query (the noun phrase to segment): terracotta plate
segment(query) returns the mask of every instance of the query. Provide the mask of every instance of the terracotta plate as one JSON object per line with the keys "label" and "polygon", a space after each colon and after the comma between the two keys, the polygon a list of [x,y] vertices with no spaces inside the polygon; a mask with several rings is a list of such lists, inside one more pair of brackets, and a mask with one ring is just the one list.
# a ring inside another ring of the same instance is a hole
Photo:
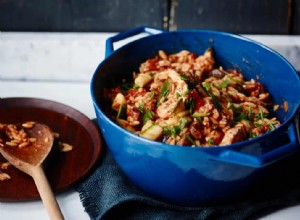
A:
{"label": "terracotta plate", "polygon": [[[45,171],[54,192],[59,192],[71,186],[88,173],[95,163],[101,152],[102,147],[102,143],[99,131],[92,121],[80,112],[70,107],[63,104],[47,100],[31,98],[6,98],[0,100],[0,123],[18,123],[26,121],[38,121],[46,124],[54,131],[60,134],[60,141],[73,145],[73,150],[68,152],[60,152],[56,143],[53,147],[52,151],[45,164]],[[32,178],[10,165],[7,170],[0,169],[0,171],[8,173],[12,179],[5,181],[0,181],[0,201],[19,201],[30,200],[40,198]],[[0,166],[5,160],[0,154]]]}

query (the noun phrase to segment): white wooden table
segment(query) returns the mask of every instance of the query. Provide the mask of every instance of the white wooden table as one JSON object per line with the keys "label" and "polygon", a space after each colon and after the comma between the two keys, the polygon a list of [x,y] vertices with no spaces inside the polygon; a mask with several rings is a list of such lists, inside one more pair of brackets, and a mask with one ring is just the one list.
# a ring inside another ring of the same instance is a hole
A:
{"label": "white wooden table", "polygon": [[[0,97],[35,97],[53,100],[69,105],[82,112],[90,118],[94,118],[95,115],[90,96],[90,92],[89,83],[94,71],[99,63],[104,59],[105,49],[105,41],[112,33],[0,33]],[[41,201],[32,201],[28,202],[14,202],[8,203],[0,202],[0,219],[39,220],[48,219],[47,213],[43,206]],[[291,37],[285,36],[258,36],[249,35],[246,36],[263,43],[268,46],[276,50],[289,60],[297,70],[300,70],[300,37],[295,36]],[[69,190],[57,195],[58,202],[66,219],[79,220],[90,219],[80,202],[79,195],[73,188]],[[290,219],[288,220],[300,219],[300,205],[294,207],[290,207],[267,216],[261,219],[273,220]]]}

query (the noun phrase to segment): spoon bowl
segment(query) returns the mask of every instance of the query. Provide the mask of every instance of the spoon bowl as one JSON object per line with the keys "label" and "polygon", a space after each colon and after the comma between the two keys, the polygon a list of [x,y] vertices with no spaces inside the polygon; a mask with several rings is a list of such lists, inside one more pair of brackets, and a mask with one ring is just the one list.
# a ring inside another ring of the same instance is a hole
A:
{"label": "spoon bowl", "polygon": [[0,152],[5,159],[11,164],[18,169],[31,176],[36,184],[38,191],[51,219],[64,219],[61,211],[55,198],[49,183],[43,169],[43,163],[51,151],[53,145],[54,139],[53,133],[49,127],[44,124],[38,123],[34,123],[32,127],[25,130],[29,138],[34,138],[34,141],[28,146],[22,148],[10,146],[5,142],[0,148]]}

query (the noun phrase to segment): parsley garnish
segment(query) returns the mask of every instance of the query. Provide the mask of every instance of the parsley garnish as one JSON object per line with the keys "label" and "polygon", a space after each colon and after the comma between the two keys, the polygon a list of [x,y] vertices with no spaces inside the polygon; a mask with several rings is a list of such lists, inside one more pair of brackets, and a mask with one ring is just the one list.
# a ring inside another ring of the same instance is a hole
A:
{"label": "parsley garnish", "polygon": [[249,106],[248,115],[248,119],[251,120],[252,118],[252,108],[253,107]]}
{"label": "parsley garnish", "polygon": [[242,86],[244,85],[238,80],[233,78],[234,77],[228,76],[230,80],[231,80],[237,84],[237,85]]}
{"label": "parsley garnish", "polygon": [[169,89],[169,85],[170,83],[168,79],[164,82],[164,83],[160,91],[158,99],[156,106],[159,106],[160,104],[160,100],[164,97],[166,97],[169,93],[170,92]]}
{"label": "parsley garnish", "polygon": [[144,102],[140,102],[139,105],[139,110],[141,113],[142,115],[144,113],[144,109],[145,103]]}
{"label": "parsley garnish", "polygon": [[168,136],[170,133],[172,137],[175,138],[178,132],[178,130],[176,126],[172,127],[164,127],[164,131],[166,135],[167,134]]}
{"label": "parsley garnish", "polygon": [[231,104],[229,109],[232,109],[233,111],[234,118],[233,119],[231,122],[232,127],[233,126],[238,122],[242,121],[243,120],[248,120],[252,119],[248,117],[251,116],[252,118],[252,111],[250,107],[249,110],[248,114],[247,114],[243,111],[243,107],[244,106],[240,105],[236,107],[235,107],[232,105]]}
{"label": "parsley garnish", "polygon": [[193,97],[191,97],[187,99],[185,103],[185,108],[189,110],[190,114],[192,114],[194,110],[195,106],[195,101]]}
{"label": "parsley garnish", "polygon": [[186,81],[188,80],[188,77],[186,75],[182,75],[180,76],[181,80]]}
{"label": "parsley garnish", "polygon": [[247,114],[246,114],[243,112],[242,112],[238,115],[239,116],[234,119],[238,122],[244,120],[248,120],[248,118]]}
{"label": "parsley garnish", "polygon": [[200,124],[203,124],[203,120],[202,117],[198,116],[195,116],[195,117]]}
{"label": "parsley garnish", "polygon": [[257,120],[264,120],[265,116],[266,116],[263,111],[264,110],[260,110],[259,114],[257,118]]}
{"label": "parsley garnish", "polygon": [[143,116],[143,124],[145,124],[148,120],[152,120],[155,114],[154,112],[150,110],[146,110]]}
{"label": "parsley garnish", "polygon": [[137,84],[133,84],[132,88],[136,89],[139,88],[140,88]]}
{"label": "parsley garnish", "polygon": [[151,99],[154,99],[155,95],[155,92],[153,90],[151,93]]}
{"label": "parsley garnish", "polygon": [[119,86],[121,87],[119,87],[124,94],[128,93],[128,91],[132,88],[132,84],[125,82],[124,82]]}
{"label": "parsley garnish", "polygon": [[262,127],[263,125],[259,123],[255,123],[253,124],[257,127]]}
{"label": "parsley garnish", "polygon": [[227,80],[225,80],[220,84],[219,88],[222,89],[227,87],[230,82]]}
{"label": "parsley garnish", "polygon": [[203,124],[203,119],[201,118],[206,117],[210,115],[210,113],[205,113],[195,112],[192,116],[192,117],[197,119],[197,121],[201,124]]}
{"label": "parsley garnish", "polygon": [[183,129],[187,123],[188,121],[188,119],[184,117],[180,119],[180,123],[179,127],[180,131],[183,130]]}
{"label": "parsley garnish", "polygon": [[214,140],[213,140],[209,138],[207,141],[207,144],[211,145],[215,145],[215,144]]}
{"label": "parsley garnish", "polygon": [[206,82],[205,81],[204,85],[203,85],[206,91],[209,91],[211,86],[210,87],[210,83]]}
{"label": "parsley garnish", "polygon": [[192,145],[196,145],[196,144],[192,137],[188,134],[186,134],[186,138],[189,140]]}
{"label": "parsley garnish", "polygon": [[269,131],[271,131],[275,130],[275,126],[270,122],[268,123]]}
{"label": "parsley garnish", "polygon": [[139,87],[139,86],[135,84],[131,84],[125,81],[120,85],[119,89],[120,88],[122,92],[122,93],[127,94],[129,90],[133,88],[134,89],[140,88]]}
{"label": "parsley garnish", "polygon": [[143,122],[143,126],[148,120],[152,120],[155,114],[153,111],[146,109],[145,108],[145,104],[144,102],[140,102],[139,105],[139,110],[142,116]]}
{"label": "parsley garnish", "polygon": [[250,131],[249,134],[249,138],[253,138],[257,137],[257,135]]}
{"label": "parsley garnish", "polygon": [[177,126],[168,127],[164,127],[164,130],[165,134],[171,134],[174,139],[183,129],[186,125],[188,121],[188,119],[184,117],[180,119],[180,124]]}

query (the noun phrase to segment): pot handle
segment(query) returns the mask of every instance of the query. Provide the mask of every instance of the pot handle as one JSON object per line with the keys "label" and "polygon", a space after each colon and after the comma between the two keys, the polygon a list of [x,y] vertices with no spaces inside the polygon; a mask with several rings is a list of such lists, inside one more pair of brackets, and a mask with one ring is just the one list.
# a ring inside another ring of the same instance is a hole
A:
{"label": "pot handle", "polygon": [[291,124],[289,128],[288,129],[287,133],[290,139],[290,143],[284,145],[274,149],[262,155],[258,156],[256,156],[232,150],[226,150],[221,152],[214,160],[240,165],[257,168],[261,168],[265,166],[273,163],[300,149],[299,144],[297,141],[297,136],[296,129],[294,124]]}
{"label": "pot handle", "polygon": [[113,43],[123,40],[127,38],[132,37],[139,34],[143,33],[147,33],[150,35],[161,33],[164,31],[158,29],[152,28],[146,26],[142,26],[128,31],[126,32],[122,32],[112,37],[111,37],[106,40],[106,52],[105,57],[108,57],[114,50]]}

